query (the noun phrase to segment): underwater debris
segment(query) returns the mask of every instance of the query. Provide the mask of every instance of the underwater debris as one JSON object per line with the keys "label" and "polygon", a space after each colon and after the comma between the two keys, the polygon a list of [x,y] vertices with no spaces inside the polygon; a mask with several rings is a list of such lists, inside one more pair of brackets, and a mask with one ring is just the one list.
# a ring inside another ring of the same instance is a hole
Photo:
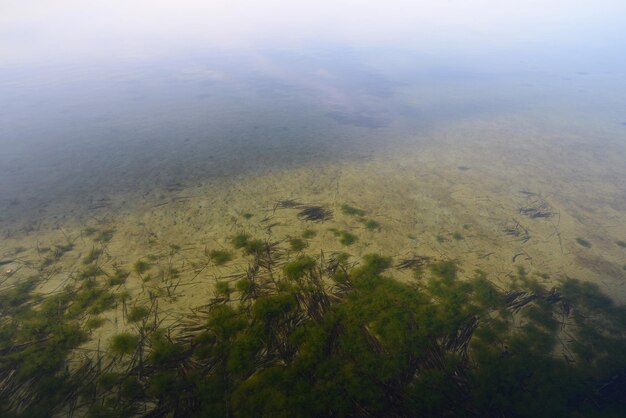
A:
{"label": "underwater debris", "polygon": [[518,212],[523,215],[527,216],[531,219],[546,218],[552,218],[555,214],[550,208],[549,204],[543,199],[539,199],[531,203],[531,205],[519,208]]}
{"label": "underwater debris", "polygon": [[401,260],[396,266],[396,268],[401,270],[404,269],[410,269],[423,266],[423,265],[427,264],[431,261],[431,257],[425,256],[414,256],[409,258]]}
{"label": "underwater debris", "polygon": [[332,211],[321,206],[306,206],[297,215],[300,220],[303,220],[317,222],[328,220],[332,218]]}
{"label": "underwater debris", "polygon": [[531,237],[527,228],[523,227],[519,222],[514,219],[515,223],[514,225],[508,225],[503,228],[503,231],[506,235],[518,238],[521,243],[525,244]]}
{"label": "underwater debris", "polygon": [[285,199],[287,200],[283,200],[277,201],[277,202],[275,206],[278,208],[297,208],[303,206],[303,204],[292,199]]}
{"label": "underwater debris", "polygon": [[296,209],[300,209],[297,216],[301,220],[317,222],[328,220],[332,218],[332,211],[322,206],[312,206],[306,205],[292,199],[287,199],[285,200],[281,200],[276,202],[274,209],[279,208]]}

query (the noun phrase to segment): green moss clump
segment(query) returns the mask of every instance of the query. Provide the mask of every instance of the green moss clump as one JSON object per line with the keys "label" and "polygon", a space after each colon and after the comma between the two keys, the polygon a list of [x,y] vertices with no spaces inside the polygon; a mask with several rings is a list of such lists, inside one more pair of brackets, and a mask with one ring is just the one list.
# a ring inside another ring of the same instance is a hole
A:
{"label": "green moss clump", "polygon": [[110,348],[112,352],[118,355],[129,355],[133,353],[136,349],[138,345],[139,341],[139,336],[128,333],[121,333],[112,337],[110,344]]}
{"label": "green moss clump", "polygon": [[232,293],[232,290],[229,283],[225,281],[220,281],[216,283],[215,288],[215,293],[218,297],[222,297],[229,298],[231,293]]}
{"label": "green moss clump", "polygon": [[302,237],[305,239],[310,239],[316,236],[317,234],[318,233],[314,230],[310,229],[305,229],[302,234]]}
{"label": "green moss clump", "polygon": [[151,349],[148,360],[157,365],[166,365],[178,361],[183,356],[185,349],[182,345],[174,343],[165,337],[163,333],[157,331],[152,338]]}
{"label": "green moss clump", "polygon": [[624,248],[626,248],[626,241],[621,240],[617,240],[619,241],[616,241],[616,244],[621,247]]}
{"label": "green moss clump", "polygon": [[454,232],[452,235],[453,239],[459,241],[459,240],[463,240],[464,238],[462,234],[458,232]]}
{"label": "green moss clump", "polygon": [[251,255],[256,254],[262,252],[265,248],[265,242],[259,239],[252,239],[254,240],[249,240],[247,244],[246,245],[244,250],[246,254]]}
{"label": "green moss clump", "polygon": [[78,278],[82,280],[88,279],[92,279],[103,274],[103,272],[101,268],[94,264],[89,264],[78,274]]}
{"label": "green moss clump", "polygon": [[379,275],[385,270],[391,267],[391,258],[382,256],[378,254],[366,254],[363,258],[364,263],[358,271],[357,269],[357,275],[365,271],[371,275]]}
{"label": "green moss clump", "polygon": [[380,228],[380,223],[374,220],[367,220],[364,225],[365,225],[366,228],[371,231],[376,230]]}
{"label": "green moss clump", "polygon": [[144,319],[148,316],[150,312],[148,308],[144,306],[133,306],[128,313],[127,318],[128,321],[132,323],[138,322]]}
{"label": "green moss clump", "polygon": [[138,260],[133,266],[133,270],[138,274],[141,275],[146,272],[151,268],[151,265],[146,261],[142,260]]}
{"label": "green moss clump", "polygon": [[249,213],[244,213],[243,216],[246,220],[248,220],[253,217],[253,214]]}
{"label": "green moss clump", "polygon": [[212,262],[217,266],[221,266],[227,263],[233,259],[232,255],[230,252],[223,250],[212,250],[209,254],[210,257]]}
{"label": "green moss clump", "polygon": [[88,319],[85,324],[85,327],[90,330],[96,329],[102,326],[105,322],[104,318],[97,316]]}
{"label": "green moss clump", "polygon": [[308,245],[303,239],[297,238],[293,238],[289,240],[289,244],[292,251],[301,251],[305,249]]}
{"label": "green moss clump", "polygon": [[577,239],[576,237],[576,242],[580,245],[586,248],[590,248],[591,247],[591,243],[588,241],[580,237],[578,237]]}
{"label": "green moss clump", "polygon": [[349,246],[353,244],[358,240],[357,236],[347,231],[340,231],[339,234],[340,238],[339,241],[342,245]]}
{"label": "green moss clump", "polygon": [[341,209],[342,213],[348,215],[361,217],[365,215],[367,211],[357,208],[356,208],[346,204],[341,204]]}
{"label": "green moss clump", "polygon": [[[56,245],[53,249],[51,255],[46,258],[43,263],[43,267],[48,266],[61,259],[64,254],[70,251],[74,248],[74,244],[69,242],[63,245]],[[45,250],[39,249],[43,252]]]}
{"label": "green moss clump", "polygon": [[92,248],[90,252],[82,260],[83,264],[88,264],[93,263],[98,260],[98,259],[102,253],[102,249]]}
{"label": "green moss clump", "polygon": [[246,254],[249,255],[256,254],[262,252],[265,248],[265,244],[263,240],[257,239],[250,239],[249,234],[241,233],[232,238],[231,242],[235,248],[239,249],[243,249]]}
{"label": "green moss clump", "polygon": [[130,273],[121,269],[117,269],[113,275],[108,279],[107,284],[110,286],[117,286],[121,285],[125,283]]}
{"label": "green moss clump", "polygon": [[244,233],[240,233],[231,239],[231,242],[233,246],[237,249],[239,249],[244,248],[247,244],[250,237],[249,235]]}
{"label": "green moss clump", "polygon": [[94,239],[94,241],[101,243],[105,243],[109,242],[112,238],[116,230],[112,229],[105,229],[107,230],[102,230],[97,233]]}
{"label": "green moss clump", "polygon": [[316,267],[316,261],[312,258],[308,256],[302,256],[291,262],[286,264],[283,271],[286,277],[292,280],[295,280],[300,278],[310,271]]}
{"label": "green moss clump", "polygon": [[455,280],[457,276],[458,268],[457,263],[447,260],[449,261],[442,261],[434,264],[430,267],[432,272],[434,276],[442,279],[447,282],[451,282]]}

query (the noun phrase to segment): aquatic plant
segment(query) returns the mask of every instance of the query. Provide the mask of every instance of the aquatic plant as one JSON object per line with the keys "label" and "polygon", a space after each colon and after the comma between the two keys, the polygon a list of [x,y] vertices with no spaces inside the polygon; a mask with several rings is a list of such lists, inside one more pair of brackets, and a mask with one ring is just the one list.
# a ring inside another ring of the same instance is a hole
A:
{"label": "aquatic plant", "polygon": [[232,245],[237,249],[240,249],[245,247],[250,237],[249,235],[244,233],[240,233],[232,238],[231,241]]}
{"label": "aquatic plant", "polygon": [[143,260],[139,260],[134,263],[133,268],[134,272],[138,274],[139,275],[141,275],[146,272],[151,268],[151,266],[147,261]]}
{"label": "aquatic plant", "polygon": [[211,250],[209,253],[210,258],[213,263],[217,266],[221,266],[227,263],[232,260],[232,255],[230,252],[223,250]]}
{"label": "aquatic plant", "polygon": [[301,278],[305,274],[309,272],[316,267],[316,263],[313,258],[306,256],[301,256],[295,260],[286,264],[283,269],[285,276],[291,280],[295,280]]}
{"label": "aquatic plant", "polygon": [[96,228],[92,227],[86,227],[83,231],[83,233],[87,236],[91,236],[95,235],[98,230]]}
{"label": "aquatic plant", "polygon": [[229,283],[225,281],[218,281],[215,286],[215,292],[216,296],[220,297],[229,298],[231,293],[232,293],[232,290]]}
{"label": "aquatic plant", "polygon": [[129,355],[133,353],[136,349],[138,345],[139,341],[139,336],[129,333],[125,332],[112,336],[110,343],[110,348],[113,353],[119,355]]}
{"label": "aquatic plant", "polygon": [[380,227],[380,223],[374,220],[367,220],[364,224],[367,229],[371,231],[376,230],[378,230]]}
{"label": "aquatic plant", "polygon": [[580,245],[586,248],[590,248],[591,247],[591,243],[585,239],[580,237],[578,237],[577,239],[576,237],[576,242]]}
{"label": "aquatic plant", "polygon": [[251,219],[253,216],[253,214],[249,213],[244,213],[242,216],[247,220]]}
{"label": "aquatic plant", "polygon": [[99,316],[93,316],[86,321],[85,326],[88,330],[92,330],[101,327],[105,322],[104,318],[103,318]]}
{"label": "aquatic plant", "polygon": [[249,234],[241,233],[232,238],[231,241],[234,247],[238,249],[243,249],[247,255],[252,255],[260,253],[265,247],[265,242],[259,239],[250,239]]}
{"label": "aquatic plant", "polygon": [[141,321],[147,317],[149,315],[150,311],[147,307],[143,306],[133,306],[129,311],[127,315],[127,320],[132,323]]}
{"label": "aquatic plant", "polygon": [[102,253],[102,250],[94,247],[91,250],[82,260],[83,264],[89,264],[93,263],[98,260],[98,259]]}
{"label": "aquatic plant", "polygon": [[98,266],[94,264],[87,264],[89,265],[85,266],[83,270],[78,273],[78,278],[82,280],[92,279],[103,274],[103,270]]}
{"label": "aquatic plant", "polygon": [[116,269],[113,275],[108,278],[107,283],[110,286],[118,286],[125,283],[130,273],[122,269]]}
{"label": "aquatic plant", "polygon": [[115,232],[115,229],[104,229],[106,230],[102,230],[98,231],[94,239],[95,242],[102,243],[106,243],[110,241],[112,239]]}
{"label": "aquatic plant", "polygon": [[626,241],[621,240],[617,240],[619,241],[616,241],[616,244],[621,247],[624,248],[626,248]]}
{"label": "aquatic plant", "polygon": [[[95,278],[83,280],[43,300],[33,294],[38,278],[21,285],[26,297],[0,291],[0,415],[38,416],[89,413],[99,416],[304,416],[624,416],[622,371],[626,368],[626,309],[613,303],[597,286],[571,278],[545,289],[537,274],[519,267],[508,287],[496,288],[482,271],[462,277],[458,263],[415,255],[396,261],[379,254],[368,254],[357,264],[346,253],[321,254],[317,258],[301,255],[292,260],[282,247],[265,243],[262,251],[254,255],[247,270],[216,281],[216,297],[179,319],[158,310],[158,296],[151,293],[151,307],[137,305],[129,310],[128,321],[143,321],[136,334],[125,332],[112,336],[107,349],[96,349],[91,360],[71,353],[88,337],[79,325],[92,329],[99,326],[97,318],[84,313],[110,297]],[[388,276],[392,265],[404,269],[421,269],[421,281],[403,284]],[[245,249],[251,241],[248,237],[240,248]]]}
{"label": "aquatic plant", "polygon": [[341,209],[342,213],[348,215],[361,217],[365,216],[366,212],[367,211],[345,204],[341,204]]}
{"label": "aquatic plant", "polygon": [[357,236],[347,231],[341,230],[339,230],[335,228],[329,228],[328,230],[333,233],[334,236],[339,237],[339,242],[344,245],[348,246],[353,244],[358,240]]}
{"label": "aquatic plant", "polygon": [[292,238],[290,239],[289,240],[289,244],[292,251],[301,251],[307,247],[308,245],[303,239],[297,238]]}

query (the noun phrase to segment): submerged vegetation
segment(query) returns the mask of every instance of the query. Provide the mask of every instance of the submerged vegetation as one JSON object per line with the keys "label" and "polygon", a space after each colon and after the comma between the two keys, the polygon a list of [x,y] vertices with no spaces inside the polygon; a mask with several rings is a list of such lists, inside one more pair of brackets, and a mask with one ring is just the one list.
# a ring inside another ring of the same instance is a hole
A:
{"label": "submerged vegetation", "polygon": [[591,248],[591,243],[585,239],[580,237],[578,237],[577,239],[576,237],[576,242],[583,247],[587,248]]}
{"label": "submerged vegetation", "polygon": [[[544,288],[545,275],[532,275],[520,266],[505,289],[494,286],[483,271],[465,275],[456,262],[414,254],[397,259],[369,253],[358,262],[345,253],[307,255],[308,242],[316,233],[308,230],[279,244],[252,238],[243,232],[231,238],[231,245],[245,253],[249,268],[214,280],[213,297],[183,316],[159,308],[159,295],[170,296],[181,273],[169,258],[167,268],[161,268],[156,257],[137,260],[132,269],[139,275],[160,272],[163,290],[149,292],[149,299],[133,300],[124,288],[129,273],[117,266],[98,265],[101,253],[96,248],[79,263],[81,268],[65,288],[44,297],[36,292],[42,277],[35,276],[0,291],[0,416],[43,416],[56,415],[122,416],[307,417],[330,416],[522,416],[621,416],[625,415],[626,371],[626,309],[616,305],[594,285],[574,279],[561,280],[555,288]],[[94,349],[83,349],[93,331],[107,323],[106,314],[120,303],[126,325]],[[224,250],[205,250],[206,264],[221,266],[232,260],[235,254]],[[392,279],[393,269],[413,271],[414,280],[405,284]],[[358,238],[348,231],[331,229],[343,245],[352,245]],[[196,276],[206,267],[195,266]],[[112,286],[123,288],[115,295]]]}
{"label": "submerged vegetation", "polygon": [[335,228],[331,228],[330,231],[337,237],[339,237],[339,241],[342,245],[349,246],[353,244],[358,240],[357,236],[347,231],[334,229]]}
{"label": "submerged vegetation", "polygon": [[289,243],[291,250],[296,251],[301,251],[308,247],[308,244],[303,239],[297,238],[290,238]]}
{"label": "submerged vegetation", "polygon": [[341,209],[342,213],[348,215],[361,217],[365,216],[366,212],[367,211],[357,208],[356,208],[346,204],[341,204]]}
{"label": "submerged vegetation", "polygon": [[209,254],[211,261],[217,266],[221,266],[227,263],[232,260],[233,257],[231,253],[227,251],[223,250],[212,250]]}
{"label": "submerged vegetation", "polygon": [[380,223],[374,220],[368,220],[364,222],[365,227],[369,230],[372,231],[380,229]]}

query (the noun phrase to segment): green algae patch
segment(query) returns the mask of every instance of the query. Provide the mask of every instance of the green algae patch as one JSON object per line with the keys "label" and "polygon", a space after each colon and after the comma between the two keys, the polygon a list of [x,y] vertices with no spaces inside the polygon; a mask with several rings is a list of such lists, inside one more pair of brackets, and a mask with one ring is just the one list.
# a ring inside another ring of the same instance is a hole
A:
{"label": "green algae patch", "polygon": [[316,261],[312,258],[307,256],[303,256],[285,265],[283,270],[285,275],[288,279],[295,280],[300,278],[304,275],[310,272],[314,269],[316,265]]}
{"label": "green algae patch", "polygon": [[139,341],[139,337],[136,335],[128,333],[121,333],[112,337],[110,343],[110,348],[113,353],[119,355],[130,355],[136,351]]}
{"label": "green algae patch", "polygon": [[365,216],[367,212],[366,211],[346,204],[342,204],[341,207],[341,212],[346,215],[361,217]]}
{"label": "green algae patch", "polygon": [[308,247],[308,246],[307,242],[302,239],[298,238],[293,238],[289,240],[289,245],[291,250],[294,251],[298,252],[303,250]]}
{"label": "green algae patch", "polygon": [[233,258],[232,254],[230,252],[223,250],[211,250],[209,253],[210,258],[213,263],[217,266],[221,266],[231,261]]}
{"label": "green algae patch", "polygon": [[379,222],[370,219],[365,222],[364,225],[369,231],[379,230],[381,226]]}

